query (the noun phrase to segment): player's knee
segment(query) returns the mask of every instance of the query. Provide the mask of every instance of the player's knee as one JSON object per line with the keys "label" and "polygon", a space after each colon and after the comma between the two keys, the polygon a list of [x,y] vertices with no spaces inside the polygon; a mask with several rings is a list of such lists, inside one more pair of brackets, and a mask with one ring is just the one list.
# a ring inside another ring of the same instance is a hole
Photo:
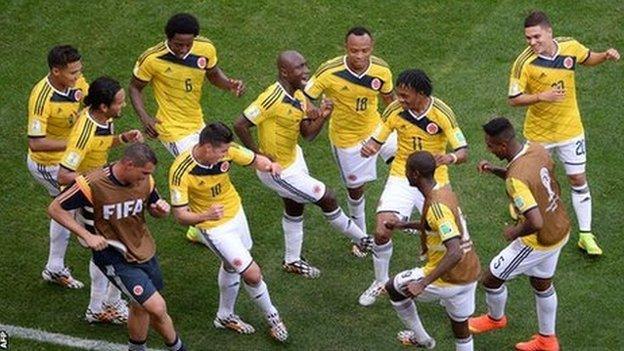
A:
{"label": "player's knee", "polygon": [[331,189],[327,188],[326,187],[326,191],[323,197],[319,200],[318,204],[324,212],[328,212],[336,210],[338,207],[337,201],[335,195]]}
{"label": "player's knee", "polygon": [[393,276],[385,283],[385,288],[391,301],[397,302],[400,301],[404,300],[408,297],[405,296],[396,289],[394,285],[394,276]]}
{"label": "player's knee", "polygon": [[364,194],[364,185],[361,185],[361,186],[353,188],[349,188],[347,189],[348,191],[349,198],[353,200],[357,200],[361,198]]}
{"label": "player's knee", "polygon": [[167,316],[167,307],[165,301],[161,299],[161,300],[156,303],[151,304],[148,309],[147,307],[146,309],[149,314],[151,319],[156,321],[160,321],[164,320]]}
{"label": "player's knee", "polygon": [[262,276],[260,267],[254,262],[246,269],[246,270],[241,273],[241,275],[243,279],[246,284],[254,286],[258,284],[262,281]]}
{"label": "player's knee", "polygon": [[585,173],[581,173],[577,174],[567,175],[571,186],[575,187],[579,187],[587,185],[587,178]]}
{"label": "player's knee", "polygon": [[548,278],[544,278],[530,277],[530,281],[531,285],[536,292],[544,292],[550,289],[552,285],[552,279]]}
{"label": "player's knee", "polygon": [[490,289],[497,289],[501,287],[504,283],[505,281],[500,279],[496,277],[488,270],[483,276],[481,281],[484,287]]}

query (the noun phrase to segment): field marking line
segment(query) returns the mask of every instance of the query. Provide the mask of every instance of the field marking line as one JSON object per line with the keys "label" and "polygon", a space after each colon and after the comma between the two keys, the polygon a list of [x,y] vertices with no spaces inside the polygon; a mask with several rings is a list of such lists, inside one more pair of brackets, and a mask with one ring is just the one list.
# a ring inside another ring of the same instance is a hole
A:
{"label": "field marking line", "polygon": [[[99,340],[85,339],[57,333],[47,332],[39,329],[35,329],[3,324],[0,323],[0,330],[5,331],[8,335],[10,345],[12,338],[18,338],[32,340],[40,342],[60,345],[88,350],[101,351],[126,351],[129,347],[124,344],[120,344]],[[151,351],[164,351],[159,349],[147,349]]]}

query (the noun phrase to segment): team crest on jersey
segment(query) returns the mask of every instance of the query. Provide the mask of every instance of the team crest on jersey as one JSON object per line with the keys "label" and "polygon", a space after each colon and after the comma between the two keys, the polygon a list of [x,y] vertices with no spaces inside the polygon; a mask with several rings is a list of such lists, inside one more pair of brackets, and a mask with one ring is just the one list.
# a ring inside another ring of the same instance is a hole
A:
{"label": "team crest on jersey", "polygon": [[426,126],[426,130],[429,134],[433,135],[437,133],[438,133],[439,129],[438,125],[432,122]]}
{"label": "team crest on jersey", "polygon": [[79,89],[75,91],[74,96],[75,101],[78,102],[82,100],[84,96],[83,91]]}
{"label": "team crest on jersey", "polygon": [[133,293],[135,296],[139,296],[143,294],[144,290],[142,286],[140,285],[135,285],[133,288]]}
{"label": "team crest on jersey", "polygon": [[379,90],[381,87],[381,80],[377,78],[373,78],[371,82],[371,88],[375,90]]}
{"label": "team crest on jersey", "polygon": [[207,64],[207,60],[206,58],[202,56],[203,57],[199,57],[197,61],[197,66],[201,69],[205,69]]}
{"label": "team crest on jersey", "polygon": [[570,57],[566,57],[563,62],[563,64],[566,69],[570,69],[572,68],[574,64],[574,60]]}
{"label": "team crest on jersey", "polygon": [[230,163],[228,161],[224,161],[223,163],[222,161],[220,168],[221,172],[227,172],[230,168]]}

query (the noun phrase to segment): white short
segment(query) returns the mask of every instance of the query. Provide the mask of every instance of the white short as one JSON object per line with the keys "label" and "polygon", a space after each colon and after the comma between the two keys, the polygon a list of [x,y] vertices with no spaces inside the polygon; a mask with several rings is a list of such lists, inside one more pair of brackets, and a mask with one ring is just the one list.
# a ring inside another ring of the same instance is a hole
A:
{"label": "white short", "polygon": [[183,138],[173,142],[167,142],[161,141],[161,142],[171,154],[175,157],[187,150],[189,148],[199,143],[199,139],[200,131],[191,134]]}
{"label": "white short", "polygon": [[401,220],[408,220],[415,208],[421,213],[424,205],[424,198],[421,192],[415,187],[410,186],[407,178],[394,176],[389,176],[383,191],[380,197],[377,209],[377,213],[382,212],[393,212],[397,214]]}
{"label": "white short", "polygon": [[58,173],[59,169],[59,165],[47,166],[39,164],[34,161],[29,157],[27,157],[27,165],[30,172],[37,182],[41,184],[48,192],[50,196],[55,197],[59,194],[60,190],[57,181]]}
{"label": "white short", "polygon": [[[475,293],[478,282],[475,282],[464,285],[441,285],[431,284],[415,299],[418,301],[427,302],[440,300],[450,318],[458,322],[462,322],[468,319],[475,312]],[[417,267],[413,269],[404,271],[398,274],[394,277],[393,284],[396,290],[402,292],[406,291],[408,283],[419,280],[425,276],[422,268]]]}
{"label": "white short", "polygon": [[397,135],[394,131],[382,146],[379,152],[372,157],[364,158],[360,152],[362,145],[358,145],[348,148],[340,148],[332,145],[332,149],[335,160],[338,166],[343,183],[349,188],[356,188],[361,186],[370,181],[377,180],[377,165],[376,167],[377,156],[381,156],[386,163],[394,157],[397,149]]}
{"label": "white short", "polygon": [[324,183],[310,176],[301,148],[297,145],[297,153],[295,162],[287,168],[282,170],[280,177],[274,177],[271,173],[256,171],[258,177],[263,184],[269,188],[275,191],[283,198],[287,198],[302,204],[309,203],[316,203],[324,196],[326,188]]}
{"label": "white short", "polygon": [[559,159],[562,162],[567,175],[572,175],[585,173],[586,163],[586,146],[584,133],[572,139],[562,142],[546,144],[542,144],[551,154],[555,151]]}
{"label": "white short", "polygon": [[241,273],[245,271],[251,264],[253,260],[249,251],[253,245],[246,217],[242,206],[237,214],[231,220],[213,228],[207,229],[200,229],[200,239],[202,243],[208,247],[219,257],[223,264],[226,271]]}
{"label": "white short", "polygon": [[521,274],[531,277],[542,278],[546,279],[554,276],[560,252],[568,238],[566,238],[564,243],[556,248],[548,251],[537,250],[525,245],[519,237],[512,242],[491,260],[489,267],[491,273],[499,279],[506,281],[512,279]]}

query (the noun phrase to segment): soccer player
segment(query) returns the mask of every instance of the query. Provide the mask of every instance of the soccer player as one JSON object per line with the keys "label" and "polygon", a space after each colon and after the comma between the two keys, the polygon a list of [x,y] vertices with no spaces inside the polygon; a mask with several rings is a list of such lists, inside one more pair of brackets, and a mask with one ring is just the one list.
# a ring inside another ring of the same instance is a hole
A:
{"label": "soccer player", "polygon": [[253,259],[249,251],[253,245],[240,197],[230,180],[228,173],[232,163],[245,166],[251,166],[258,170],[269,172],[277,177],[281,170],[278,164],[241,146],[233,144],[233,133],[224,123],[211,123],[202,130],[198,143],[178,156],[171,167],[169,175],[169,185],[174,216],[182,225],[194,225],[199,229],[201,242],[213,251],[221,261],[218,277],[220,295],[218,312],[212,324],[217,328],[230,329],[242,334],[254,333],[255,329],[234,313],[234,307],[240,286],[240,279],[242,275],[245,289],[251,298],[263,312],[266,320],[270,326],[270,335],[281,343],[289,337],[287,330],[271,300],[267,286],[263,279],[260,267]]}
{"label": "soccer player", "polygon": [[[199,35],[200,29],[197,19],[192,14],[180,13],[170,17],[165,27],[166,40],[147,50],[140,56],[135,65],[129,89],[132,104],[149,137],[158,138],[171,154],[175,157],[198,142],[199,134],[204,125],[203,114],[200,103],[203,84],[206,79],[212,84],[220,89],[231,91],[238,97],[244,93],[246,87],[242,81],[228,78],[219,67],[216,49],[211,41]],[[151,82],[158,107],[157,114],[153,118],[145,109],[142,90]],[[187,239],[193,242],[198,241],[198,231],[191,226],[187,232]]]}
{"label": "soccer player", "polygon": [[518,57],[512,67],[509,88],[508,101],[511,106],[528,106],[524,123],[524,135],[527,140],[541,143],[551,152],[555,152],[563,165],[571,186],[571,197],[580,232],[578,246],[590,255],[602,255],[602,250],[598,245],[592,232],[592,201],[585,171],[586,157],[586,141],[576,97],[575,70],[579,64],[586,66],[595,66],[609,60],[616,61],[621,57],[616,49],[611,48],[603,52],[593,52],[572,38],[566,37],[553,38],[553,31],[547,15],[540,11],[534,11],[524,21],[524,31],[526,40],[529,45]]}
{"label": "soccer player", "polygon": [[[125,104],[125,92],[116,80],[106,77],[101,77],[92,82],[84,102],[87,107],[81,111],[77,120],[68,138],[66,149],[61,159],[57,182],[61,185],[67,185],[74,181],[78,175],[101,167],[105,165],[111,148],[129,142],[141,142],[143,139],[140,131],[132,130],[119,134],[114,134],[114,120],[120,117],[122,108]],[[91,260],[89,266],[91,281],[91,296],[89,306],[85,314],[85,318],[90,324],[95,322],[123,324],[126,320],[128,312],[126,304],[122,299],[119,290],[108,284],[103,272]],[[93,207],[86,206],[78,212],[79,218],[88,230],[93,231]]]}
{"label": "soccer player", "polygon": [[[147,227],[144,215],[145,209],[156,218],[166,217],[170,210],[169,204],[159,196],[152,177],[157,161],[155,154],[146,144],[136,143],[125,148],[122,160],[76,177],[72,185],[53,201],[48,209],[49,215],[81,238],[92,251],[93,261],[106,275],[110,282],[117,285],[131,300],[128,322],[129,340],[128,347],[129,351],[139,351],[146,350],[146,341],[150,325],[162,336],[169,350],[184,351],[185,347],[176,332],[171,318],[168,314],[165,301],[159,292],[163,287],[163,279],[155,254],[156,248],[154,240]],[[90,232],[78,223],[70,211],[81,208],[89,205],[93,210],[95,232]]]}
{"label": "soccer player", "polygon": [[[309,70],[305,58],[297,51],[286,51],[279,54],[277,61],[278,73],[277,81],[265,90],[242,114],[235,123],[235,130],[243,144],[255,152],[266,155],[280,165],[283,170],[281,176],[277,177],[263,170],[256,171],[261,182],[279,194],[284,204],[284,213],[282,219],[285,243],[285,251],[283,263],[283,270],[310,278],[317,278],[320,274],[320,270],[310,264],[301,257],[303,238],[303,212],[305,203],[313,203],[320,207],[325,217],[332,227],[351,239],[361,253],[371,250],[372,238],[366,235],[340,208],[333,193],[324,183],[309,175],[308,169],[298,141],[300,135],[309,140],[313,140],[319,133],[332,110],[330,101],[324,99],[319,112],[309,103],[302,91],[308,78]],[[249,130],[254,126],[258,126],[259,148],[255,143]],[[309,109],[315,118],[306,118]]]}
{"label": "soccer player", "polygon": [[470,351],[474,350],[472,337],[469,328],[468,319],[475,311],[475,292],[480,271],[480,264],[474,248],[457,198],[449,184],[438,184],[435,179],[436,161],[432,154],[426,151],[417,151],[408,157],[405,173],[410,186],[417,187],[424,197],[425,203],[420,222],[388,222],[389,229],[411,228],[419,230],[424,237],[427,262],[423,269],[419,267],[401,272],[386,282],[386,288],[392,304],[400,318],[409,330],[399,332],[398,337],[403,344],[420,346],[429,349],[435,347],[435,342],[425,330],[421,322],[413,300],[424,301],[440,300],[450,319],[453,332],[456,338],[456,351]]}
{"label": "soccer player", "polygon": [[[436,160],[437,167],[434,175],[437,184],[444,185],[449,183],[448,165],[465,162],[468,157],[468,146],[452,110],[441,100],[431,95],[433,88],[430,80],[423,70],[412,69],[401,72],[396,82],[397,101],[390,104],[384,112],[384,122],[362,148],[362,155],[366,157],[374,156],[393,131],[397,131],[398,149],[387,182],[378,203],[373,256],[375,279],[371,285],[359,298],[360,304],[367,306],[374,303],[378,295],[384,291],[384,284],[389,278],[388,271],[393,248],[391,239],[392,233],[385,224],[400,220],[408,220],[415,207],[421,214],[424,202],[423,196],[417,188],[410,186],[405,174],[405,163],[411,153],[422,150],[430,152]],[[446,153],[450,145],[451,151]]]}
{"label": "soccer player", "polygon": [[[372,55],[375,41],[368,29],[361,27],[353,27],[347,33],[345,39],[345,48],[346,54],[332,59],[321,65],[305,87],[305,94],[313,99],[318,99],[324,94],[335,104],[329,123],[329,134],[332,150],[344,184],[347,188],[349,214],[362,231],[366,233],[365,202],[365,184],[376,179],[376,157],[365,158],[360,155],[360,147],[372,134],[381,121],[378,105],[379,95],[388,106],[394,99],[392,74],[386,62]],[[384,144],[379,153],[388,165],[392,160],[396,151],[396,135],[392,134],[388,141]],[[356,245],[354,253],[358,253]]]}
{"label": "soccer player", "polygon": [[491,173],[505,180],[507,194],[513,205],[514,216],[520,218],[515,225],[507,226],[503,231],[503,236],[511,243],[496,256],[492,260],[482,280],[486,292],[487,314],[470,319],[470,328],[473,333],[481,333],[506,327],[505,307],[507,300],[507,290],[505,282],[521,274],[528,276],[535,293],[539,331],[530,341],[519,343],[515,346],[517,350],[560,350],[555,331],[557,296],[552,281],[561,249],[569,239],[570,221],[560,197],[560,187],[556,179],[553,162],[548,152],[540,143],[528,142],[522,143],[516,139],[514,128],[506,118],[500,117],[491,120],[483,126],[487,149],[499,158],[508,162],[506,167],[493,166],[489,161],[479,161],[478,170],[482,173]]}
{"label": "soccer player", "polygon": [[[81,54],[74,47],[67,45],[60,45],[53,47],[48,56],[49,73],[34,86],[31,92],[28,105],[28,152],[27,163],[29,171],[38,183],[45,187],[51,197],[56,197],[59,193],[57,178],[60,160],[67,143],[67,139],[71,129],[76,120],[82,99],[88,90],[88,85],[82,74]],[[42,274],[44,280],[58,284],[64,287],[76,289],[81,288],[85,285],[72,276],[70,270],[65,266],[64,259],[70,236],[69,231],[51,219],[49,230],[50,243],[48,260]]]}

